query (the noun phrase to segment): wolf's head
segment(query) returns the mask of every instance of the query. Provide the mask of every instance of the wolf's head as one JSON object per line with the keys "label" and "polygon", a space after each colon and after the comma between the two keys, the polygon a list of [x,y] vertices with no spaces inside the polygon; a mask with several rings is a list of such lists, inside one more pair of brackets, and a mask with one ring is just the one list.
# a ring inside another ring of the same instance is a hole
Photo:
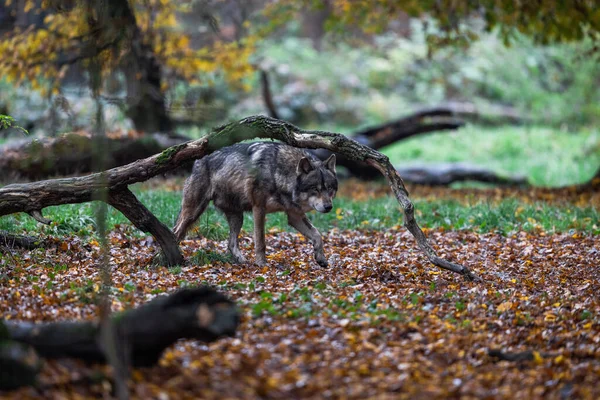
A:
{"label": "wolf's head", "polygon": [[324,213],[331,211],[332,207],[332,201],[335,197],[338,187],[335,165],[336,159],[333,153],[328,159],[322,162],[310,159],[306,157],[302,158],[297,165],[296,172],[297,176],[295,189],[293,195],[294,201],[302,205],[307,205],[319,212]]}

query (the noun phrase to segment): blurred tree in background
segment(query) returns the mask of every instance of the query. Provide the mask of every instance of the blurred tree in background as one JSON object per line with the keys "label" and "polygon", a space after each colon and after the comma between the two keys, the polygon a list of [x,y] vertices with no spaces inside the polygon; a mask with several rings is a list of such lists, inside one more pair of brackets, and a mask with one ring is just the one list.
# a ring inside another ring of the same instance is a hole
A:
{"label": "blurred tree in background", "polygon": [[200,74],[206,77],[218,71],[233,85],[243,85],[243,81],[253,71],[248,60],[254,49],[254,37],[236,32],[236,38],[229,39],[223,35],[205,38],[202,29],[184,30],[181,21],[189,14],[204,27],[218,29],[216,19],[205,11],[210,5],[208,1],[176,1],[154,0],[127,1],[117,0],[96,1],[90,0],[75,1],[69,0],[7,0],[0,9],[5,34],[0,41],[0,75],[13,85],[26,84],[43,94],[60,94],[61,84],[68,80],[71,68],[87,67],[91,58],[98,60],[101,67],[99,78],[108,94],[124,89],[128,114],[137,129],[145,131],[168,131],[173,127],[166,110],[163,93],[170,86],[180,81],[195,84]]}
{"label": "blurred tree in background", "polygon": [[[92,83],[86,73],[91,57],[101,64],[102,100],[119,105],[122,113],[133,121],[134,128],[144,131],[167,131],[188,121],[193,127],[263,111],[255,71],[257,67],[269,70],[274,77],[274,97],[283,117],[297,123],[332,123],[348,126],[379,122],[414,106],[452,100],[513,105],[536,119],[552,124],[590,123],[598,120],[598,44],[600,28],[600,12],[595,1],[585,0],[524,2],[493,0],[478,2],[441,1],[255,0],[104,0],[6,0],[0,6],[1,37],[0,82],[5,98],[0,100],[0,110],[22,119],[16,98],[6,99],[16,88],[33,89],[43,97],[42,103],[52,113],[59,109],[69,113],[69,102],[63,100],[66,89]],[[314,49],[309,49],[298,37],[308,37]],[[503,48],[502,43],[514,45],[512,49]]]}

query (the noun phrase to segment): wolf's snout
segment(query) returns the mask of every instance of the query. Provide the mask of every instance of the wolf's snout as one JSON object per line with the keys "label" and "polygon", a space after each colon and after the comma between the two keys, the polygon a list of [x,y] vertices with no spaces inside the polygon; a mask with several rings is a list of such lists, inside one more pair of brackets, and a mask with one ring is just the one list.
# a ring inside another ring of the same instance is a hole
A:
{"label": "wolf's snout", "polygon": [[330,204],[317,204],[316,207],[314,207],[318,212],[325,213],[329,213],[332,209],[333,208],[332,203],[328,203]]}

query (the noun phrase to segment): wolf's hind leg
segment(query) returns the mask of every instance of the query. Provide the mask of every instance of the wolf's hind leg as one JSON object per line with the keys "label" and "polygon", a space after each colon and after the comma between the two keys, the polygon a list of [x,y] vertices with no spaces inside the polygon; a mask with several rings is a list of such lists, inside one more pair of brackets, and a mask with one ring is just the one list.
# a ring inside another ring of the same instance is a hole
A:
{"label": "wolf's hind leg", "polygon": [[240,250],[238,246],[238,239],[243,223],[243,212],[226,212],[225,215],[227,219],[230,231],[229,236],[228,245],[228,249],[236,263],[245,263],[246,261]]}
{"label": "wolf's hind leg", "polygon": [[266,263],[266,258],[265,251],[266,253],[265,234],[265,223],[266,211],[264,207],[254,206],[253,208],[254,230],[255,261],[256,264],[263,267]]}
{"label": "wolf's hind leg", "polygon": [[210,200],[205,188],[201,190],[196,184],[187,184],[187,182],[183,192],[182,206],[176,223],[173,229],[175,235],[178,242],[184,239],[187,232],[191,225],[195,223],[205,210]]}
{"label": "wolf's hind leg", "polygon": [[325,257],[323,247],[323,240],[318,230],[311,224],[306,215],[297,213],[288,213],[288,223],[297,230],[312,243],[314,250],[314,257],[317,263],[322,267],[327,267],[328,263]]}

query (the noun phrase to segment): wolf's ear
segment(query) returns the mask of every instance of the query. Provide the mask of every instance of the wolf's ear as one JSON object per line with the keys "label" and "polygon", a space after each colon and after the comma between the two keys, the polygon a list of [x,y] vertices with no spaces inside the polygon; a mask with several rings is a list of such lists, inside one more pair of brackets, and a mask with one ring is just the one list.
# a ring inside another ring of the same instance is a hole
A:
{"label": "wolf's ear", "polygon": [[298,176],[304,174],[306,174],[310,172],[314,169],[314,167],[308,158],[304,157],[298,162],[297,169],[296,171]]}
{"label": "wolf's ear", "polygon": [[336,158],[335,154],[331,154],[329,158],[324,163],[327,169],[333,173],[335,176],[336,172],[335,170],[336,162]]}

